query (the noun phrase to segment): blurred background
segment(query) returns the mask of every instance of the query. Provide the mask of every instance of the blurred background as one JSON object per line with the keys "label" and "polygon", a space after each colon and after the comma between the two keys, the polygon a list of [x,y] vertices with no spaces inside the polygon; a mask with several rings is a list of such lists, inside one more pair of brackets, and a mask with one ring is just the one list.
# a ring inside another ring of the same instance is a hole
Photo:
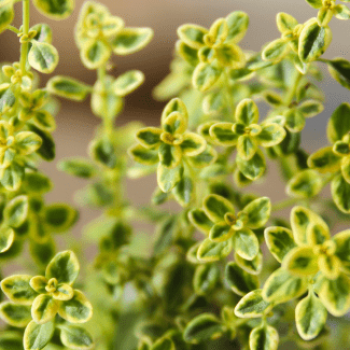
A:
{"label": "blurred background", "polygon": [[[131,120],[142,120],[145,124],[158,125],[163,104],[152,99],[152,90],[169,72],[169,65],[173,55],[174,45],[177,39],[176,28],[185,23],[195,23],[208,27],[217,18],[224,17],[232,11],[239,10],[247,12],[250,17],[250,26],[247,34],[241,43],[241,47],[248,50],[259,51],[263,44],[280,36],[276,26],[275,17],[278,12],[287,12],[302,22],[316,15],[316,10],[310,7],[305,0],[135,0],[101,0],[99,1],[109,7],[112,14],[122,17],[125,21],[127,26],[150,27],[154,29],[155,35],[153,41],[141,52],[125,57],[113,57],[113,62],[118,68],[113,74],[117,75],[129,69],[139,69],[145,73],[146,81],[144,85],[127,98],[124,112],[117,121],[121,124]],[[86,156],[87,146],[99,121],[90,111],[88,100],[83,103],[73,103],[62,100],[62,107],[57,119],[57,129],[55,136],[57,147],[57,156],[55,162],[43,165],[43,170],[54,180],[55,188],[47,200],[73,202],[73,193],[84,185],[83,181],[75,179],[56,170],[56,162],[65,157],[76,155]],[[87,70],[80,61],[79,52],[75,44],[73,31],[83,0],[76,0],[76,9],[69,19],[58,22],[46,19],[32,7],[31,25],[43,22],[48,23],[52,28],[54,36],[54,44],[60,53],[60,62],[54,74],[68,75],[91,84],[96,80],[95,72]],[[303,145],[307,151],[312,152],[326,143],[325,132],[327,120],[334,109],[343,101],[350,101],[349,91],[340,86],[325,71],[325,79],[322,85],[327,97],[325,112],[309,121],[303,133]],[[326,54],[326,58],[341,56],[350,60],[350,22],[334,19],[331,23],[333,34],[333,41]],[[134,180],[128,183],[128,192],[131,200],[141,205],[147,204],[156,185],[154,177],[141,180]],[[19,45],[15,34],[8,31],[0,35],[0,61],[17,61],[19,56]],[[276,180],[266,182],[260,192],[277,200],[284,198],[284,186]],[[80,222],[76,228],[77,231],[97,214],[83,208]],[[17,12],[14,25],[19,26],[21,22],[21,7],[20,3],[15,6]],[[49,76],[44,76],[42,82],[44,85]],[[272,176],[277,177],[277,173],[272,172]]]}

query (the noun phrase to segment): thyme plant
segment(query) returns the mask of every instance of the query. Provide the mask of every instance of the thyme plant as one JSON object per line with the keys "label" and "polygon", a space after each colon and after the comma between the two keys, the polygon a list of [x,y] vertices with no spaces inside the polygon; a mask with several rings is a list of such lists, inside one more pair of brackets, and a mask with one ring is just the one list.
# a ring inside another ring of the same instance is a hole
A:
{"label": "thyme plant", "polygon": [[[52,43],[52,32],[47,24],[30,24],[30,0],[0,0],[0,31],[11,30],[22,43],[19,62],[2,64],[0,78],[0,256],[1,272],[0,317],[5,322],[0,333],[0,350],[115,350],[174,350],[225,349],[269,350],[284,349],[346,349],[349,343],[350,277],[350,229],[339,231],[338,224],[348,225],[350,210],[350,105],[346,102],[339,105],[329,118],[327,130],[329,145],[311,154],[301,146],[302,132],[308,119],[322,113],[325,96],[317,84],[322,78],[320,65],[327,66],[331,76],[345,88],[350,90],[350,62],[343,58],[323,58],[332,40],[332,19],[348,20],[350,16],[347,0],[306,0],[316,11],[315,16],[304,23],[285,13],[277,14],[279,38],[263,46],[260,52],[248,51],[238,45],[248,30],[250,20],[246,13],[237,11],[215,21],[209,29],[193,24],[185,24],[178,29],[178,40],[170,73],[154,90],[155,99],[167,101],[158,127],[132,122],[116,127],[116,119],[122,112],[125,98],[144,82],[144,74],[135,69],[114,77],[113,56],[125,56],[143,49],[153,38],[153,29],[127,27],[123,19],[112,14],[105,5],[88,0],[82,7],[74,35],[84,67],[97,72],[96,84],[91,85],[68,76],[52,76],[45,87],[40,87],[39,74],[52,73],[58,64],[58,53]],[[78,210],[64,203],[45,204],[45,194],[52,189],[53,183],[39,168],[40,160],[51,161],[55,158],[54,132],[58,97],[80,102],[90,97],[92,113],[102,121],[90,143],[87,157],[73,157],[59,161],[58,169],[85,180],[87,185],[78,194],[79,203],[100,210],[101,215],[88,226],[83,234],[98,247],[92,263],[84,264],[83,278],[77,280],[84,248],[57,252],[55,234],[69,231],[78,219]],[[128,200],[124,184],[156,172],[157,184],[148,207],[140,207]],[[260,187],[260,196],[253,193],[250,186],[270,180],[266,173],[272,163],[278,166],[286,191],[286,199],[277,203]],[[74,9],[74,0],[32,0],[35,7],[45,16],[59,20],[68,17]],[[136,221],[151,224],[155,233],[146,237],[134,229]],[[9,275],[7,267],[20,260],[27,262],[26,272]],[[14,8],[22,4],[23,23],[20,28],[13,27]],[[327,200],[322,191],[331,183],[331,198]],[[173,211],[162,204],[175,201],[178,209]],[[290,211],[290,220],[285,220],[281,209]]]}

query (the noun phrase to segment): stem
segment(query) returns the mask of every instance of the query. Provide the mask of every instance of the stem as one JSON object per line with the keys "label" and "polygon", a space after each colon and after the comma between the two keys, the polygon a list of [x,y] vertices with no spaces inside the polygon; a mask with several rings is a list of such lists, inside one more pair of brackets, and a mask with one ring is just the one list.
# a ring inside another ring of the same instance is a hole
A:
{"label": "stem", "polygon": [[298,87],[300,81],[303,75],[299,72],[298,73],[291,88],[286,96],[285,101],[285,105],[288,106],[292,103]]}
{"label": "stem", "polygon": [[[29,0],[23,0],[23,35],[28,35],[29,31],[30,11],[30,5]],[[26,73],[27,55],[28,57],[29,42],[26,42],[22,44],[21,49],[21,53],[20,62],[21,70],[23,74]]]}
{"label": "stem", "polygon": [[289,207],[298,202],[298,199],[296,198],[288,198],[288,199],[278,202],[273,205],[272,206],[272,211],[278,211]]}
{"label": "stem", "polygon": [[21,33],[20,32],[19,29],[11,25],[10,25],[6,28],[9,30],[17,34]]}

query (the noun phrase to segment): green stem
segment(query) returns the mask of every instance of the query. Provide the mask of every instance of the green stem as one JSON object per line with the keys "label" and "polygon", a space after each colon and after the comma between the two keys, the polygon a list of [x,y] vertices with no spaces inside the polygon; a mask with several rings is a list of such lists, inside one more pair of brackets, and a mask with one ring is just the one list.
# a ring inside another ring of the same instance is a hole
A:
{"label": "green stem", "polygon": [[272,211],[278,211],[289,207],[293,205],[298,202],[298,199],[296,198],[288,198],[288,199],[278,202],[273,205],[272,206]]}
{"label": "green stem", "polygon": [[11,25],[10,25],[6,28],[9,30],[17,34],[21,33],[19,32],[21,31],[17,28]]}
{"label": "green stem", "polygon": [[[23,35],[28,35],[29,31],[30,11],[30,4],[29,0],[23,0]],[[21,51],[20,64],[22,73],[24,74],[26,73],[27,55],[28,57],[29,42],[24,42],[21,47]]]}
{"label": "green stem", "polygon": [[297,89],[301,79],[303,76],[299,71],[298,73],[291,88],[287,94],[285,100],[285,105],[288,106],[292,103]]}

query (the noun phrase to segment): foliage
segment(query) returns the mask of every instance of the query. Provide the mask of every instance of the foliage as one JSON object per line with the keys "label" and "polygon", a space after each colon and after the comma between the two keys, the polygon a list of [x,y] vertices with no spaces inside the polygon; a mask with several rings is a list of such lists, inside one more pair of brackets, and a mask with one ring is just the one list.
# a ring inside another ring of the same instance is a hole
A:
{"label": "foliage", "polygon": [[[58,63],[58,53],[52,42],[52,31],[47,24],[30,25],[30,1],[22,0],[23,24],[19,29],[11,25],[17,0],[0,0],[0,31],[9,30],[18,35],[21,45],[20,61],[0,66],[0,268],[17,258],[27,262],[26,249],[28,244],[31,262],[25,267],[32,272],[1,277],[0,316],[6,324],[0,334],[0,350],[89,350],[162,350],[231,349],[270,350],[283,349],[285,344],[300,349],[347,349],[349,342],[346,315],[350,309],[350,229],[331,235],[337,223],[347,223],[350,212],[350,105],[346,102],[340,104],[329,118],[327,132],[329,144],[311,154],[301,147],[302,132],[308,120],[324,111],[324,96],[317,84],[323,78],[319,66],[325,63],[331,76],[346,89],[350,89],[350,62],[343,58],[325,59],[324,55],[333,39],[330,24],[334,17],[343,21],[350,18],[350,8],[333,0],[305,0],[319,12],[303,24],[287,13],[277,14],[279,38],[263,46],[260,52],[247,51],[238,45],[248,30],[249,16],[239,10],[215,21],[209,29],[195,24],[185,24],[178,29],[179,40],[170,73],[153,91],[157,99],[167,101],[158,127],[132,122],[117,127],[114,123],[123,110],[125,97],[140,86],[146,77],[135,69],[113,77],[112,55],[125,56],[141,50],[153,39],[153,29],[127,27],[123,19],[111,14],[106,6],[89,0],[82,7],[74,35],[84,67],[97,72],[97,80],[93,86],[69,76],[53,76],[41,89],[38,73],[53,73]],[[101,210],[101,215],[84,230],[84,238],[99,247],[93,264],[85,264],[84,279],[77,280],[85,248],[57,252],[55,235],[69,231],[78,219],[78,210],[64,203],[45,204],[44,196],[54,187],[51,180],[38,169],[40,160],[51,161],[55,158],[55,143],[52,133],[56,128],[57,97],[80,102],[90,98],[91,110],[102,121],[88,149],[88,157],[76,157],[60,160],[57,167],[68,174],[85,180],[86,186],[78,195],[78,203]],[[268,197],[247,192],[250,186],[270,179],[265,175],[272,162],[280,169],[288,199],[275,203]],[[158,183],[149,206],[140,209],[126,198],[125,183],[155,173]],[[33,0],[34,6],[45,16],[58,20],[67,18],[74,9],[74,0]],[[132,230],[137,220],[149,223],[155,228],[155,240]],[[175,201],[181,209],[173,212],[161,206],[169,201]],[[289,224],[278,211],[291,207]],[[330,182],[332,200],[326,200],[322,193]],[[327,317],[338,318],[327,326]]]}

